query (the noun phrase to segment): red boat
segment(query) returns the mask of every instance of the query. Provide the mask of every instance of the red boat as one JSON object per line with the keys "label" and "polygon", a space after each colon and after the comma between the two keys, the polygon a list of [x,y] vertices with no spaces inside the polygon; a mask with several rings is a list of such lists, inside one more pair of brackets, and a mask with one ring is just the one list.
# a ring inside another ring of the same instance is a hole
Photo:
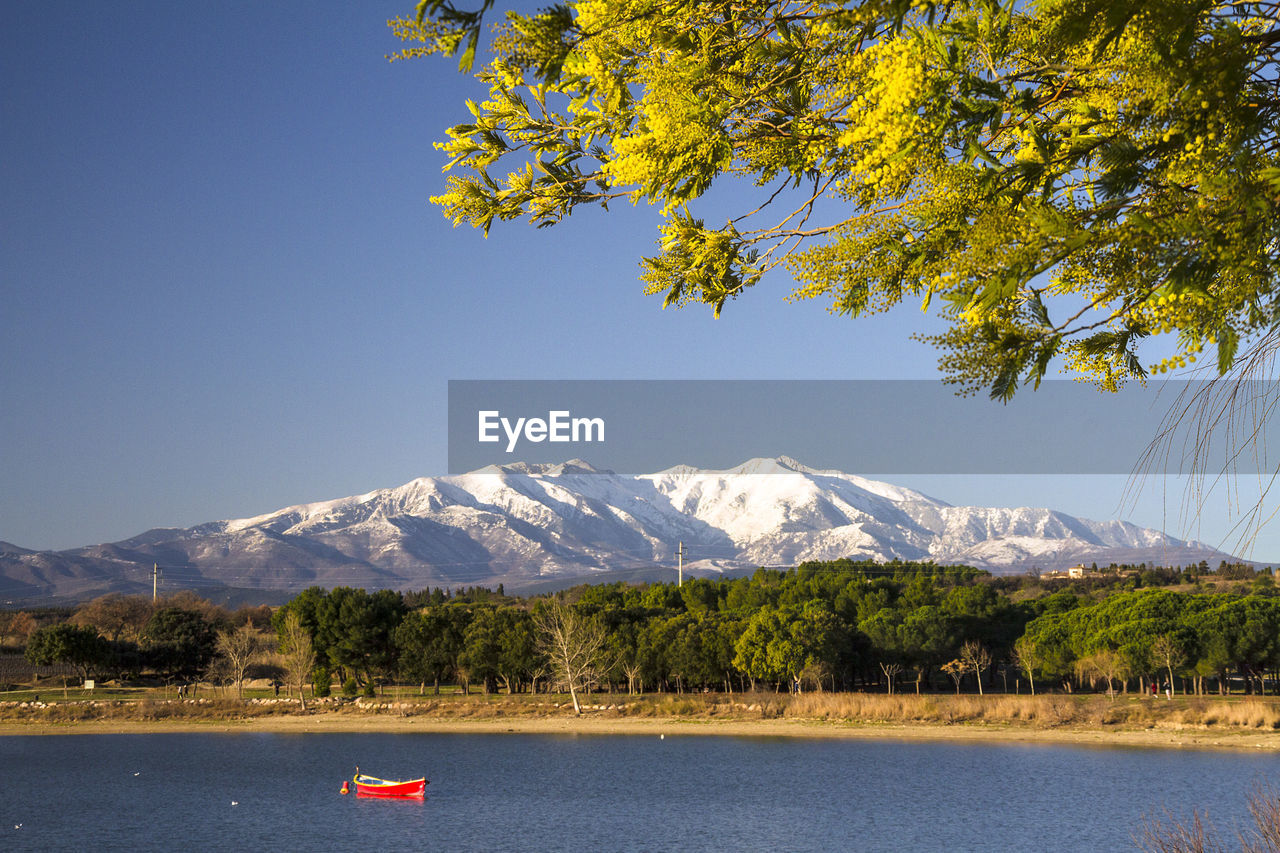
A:
{"label": "red boat", "polygon": [[403,781],[386,780],[359,773],[358,768],[354,780],[357,796],[364,796],[425,799],[425,787],[428,783],[425,778]]}

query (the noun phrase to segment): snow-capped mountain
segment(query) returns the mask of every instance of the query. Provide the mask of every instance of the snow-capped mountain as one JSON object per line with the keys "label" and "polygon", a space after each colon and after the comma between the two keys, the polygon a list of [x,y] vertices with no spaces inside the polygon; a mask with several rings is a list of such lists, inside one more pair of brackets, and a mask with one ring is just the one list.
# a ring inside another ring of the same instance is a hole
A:
{"label": "snow-capped mountain", "polygon": [[34,552],[0,543],[1,600],[39,596],[82,597],[110,590],[136,591],[150,586],[153,564],[158,564],[166,586],[223,586],[295,592],[312,584],[414,589],[504,582],[513,587],[541,580],[658,566],[675,567],[677,543],[683,542],[689,570],[728,570],[842,558],[926,560],[972,565],[1000,572],[1058,568],[1089,561],[1182,564],[1231,558],[1206,546],[1119,521],[1094,522],[1046,509],[957,507],[912,490],[835,471],[810,469],[787,457],[751,460],[730,470],[710,471],[681,466],[649,475],[625,476],[595,469],[581,460],[553,466],[519,464],[486,468],[463,475],[417,479],[402,486],[335,500],[294,506],[257,517],[207,523],[187,529],[156,529],[125,541],[62,552]]}

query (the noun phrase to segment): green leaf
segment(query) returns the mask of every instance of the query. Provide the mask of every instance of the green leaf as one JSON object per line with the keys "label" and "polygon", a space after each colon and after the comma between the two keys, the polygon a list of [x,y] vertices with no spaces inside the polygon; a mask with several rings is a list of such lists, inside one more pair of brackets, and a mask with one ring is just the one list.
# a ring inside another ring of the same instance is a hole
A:
{"label": "green leaf", "polygon": [[1217,334],[1218,348],[1218,369],[1220,374],[1225,374],[1234,363],[1239,343],[1239,337],[1236,331],[1229,326],[1223,326]]}
{"label": "green leaf", "polygon": [[1029,220],[1045,235],[1057,238],[1065,238],[1074,234],[1076,230],[1073,223],[1060,211],[1053,207],[1036,205],[1027,207],[1024,212]]}

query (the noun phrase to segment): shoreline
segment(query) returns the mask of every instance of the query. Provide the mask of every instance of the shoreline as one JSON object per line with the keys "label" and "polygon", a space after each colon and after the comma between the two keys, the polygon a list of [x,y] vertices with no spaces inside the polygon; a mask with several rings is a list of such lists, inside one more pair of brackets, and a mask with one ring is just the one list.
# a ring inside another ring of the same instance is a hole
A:
{"label": "shoreline", "polygon": [[1075,746],[1109,748],[1203,749],[1241,751],[1280,750],[1280,732],[1237,730],[1104,729],[1093,727],[1040,728],[991,724],[922,724],[838,722],[796,718],[748,720],[710,720],[667,718],[619,718],[555,716],[473,719],[425,716],[402,717],[322,713],[304,715],[275,715],[232,720],[169,720],[165,721],[93,720],[61,723],[0,721],[0,737],[125,734],[144,735],[174,733],[289,734],[294,735],[348,733],[393,734],[419,733],[442,734],[520,734],[590,736],[686,736],[775,737],[987,744]]}

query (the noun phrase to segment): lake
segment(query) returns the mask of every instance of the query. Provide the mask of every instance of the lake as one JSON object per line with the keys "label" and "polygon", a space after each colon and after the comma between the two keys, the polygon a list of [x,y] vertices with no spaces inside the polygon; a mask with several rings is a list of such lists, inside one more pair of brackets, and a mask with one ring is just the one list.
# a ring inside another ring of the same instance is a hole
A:
{"label": "lake", "polygon": [[[404,734],[208,734],[0,736],[0,850],[288,849],[537,851],[770,850],[806,851],[987,850],[1072,851],[1133,848],[1143,816],[1206,810],[1224,842],[1248,821],[1246,796],[1256,784],[1280,784],[1280,757],[1272,754],[1058,746],[703,736],[596,736]],[[357,764],[365,772],[393,779],[427,775],[426,802],[376,800],[338,794]]]}

